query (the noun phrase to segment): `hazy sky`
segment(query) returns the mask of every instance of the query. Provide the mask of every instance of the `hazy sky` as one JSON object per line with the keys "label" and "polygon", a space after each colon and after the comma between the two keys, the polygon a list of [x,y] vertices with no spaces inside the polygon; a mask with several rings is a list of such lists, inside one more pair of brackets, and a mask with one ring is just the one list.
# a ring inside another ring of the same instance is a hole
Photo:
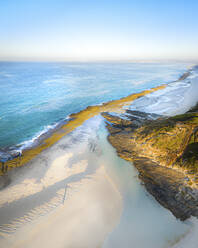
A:
{"label": "hazy sky", "polygon": [[198,0],[0,0],[0,60],[81,60],[114,59],[179,59],[198,60]]}

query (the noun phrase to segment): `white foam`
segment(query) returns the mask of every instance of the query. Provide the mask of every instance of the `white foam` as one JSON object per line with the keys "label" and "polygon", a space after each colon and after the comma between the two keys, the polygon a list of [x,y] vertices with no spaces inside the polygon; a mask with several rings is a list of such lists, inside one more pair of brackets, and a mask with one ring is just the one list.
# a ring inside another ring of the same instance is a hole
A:
{"label": "white foam", "polygon": [[196,71],[190,75],[191,76],[184,80],[171,83],[164,89],[157,91],[145,96],[138,99],[134,101],[130,107],[131,110],[137,110],[149,113],[153,113],[168,116],[172,116],[177,114],[181,114],[186,112],[198,102],[198,77]]}
{"label": "white foam", "polygon": [[[22,142],[16,146],[19,146],[19,149],[17,149],[21,151],[28,148],[29,148],[34,145],[37,140],[43,135],[50,131],[51,130],[52,130],[58,125],[56,124],[52,125],[48,125],[44,127],[44,129],[37,133],[32,139],[24,141],[25,142]],[[17,150],[16,148],[15,150]]]}
{"label": "white foam", "polygon": [[[44,126],[44,128],[40,131],[36,133],[34,137],[28,140],[25,140],[25,141],[18,144],[17,147],[19,147],[19,149],[15,149],[13,150],[21,151],[28,148],[32,147],[39,139],[42,136],[48,133],[49,132],[53,132],[57,127],[61,125],[61,122],[57,122],[57,123],[50,125]],[[69,120],[70,117],[68,116],[63,120],[62,121],[62,122],[65,121]]]}

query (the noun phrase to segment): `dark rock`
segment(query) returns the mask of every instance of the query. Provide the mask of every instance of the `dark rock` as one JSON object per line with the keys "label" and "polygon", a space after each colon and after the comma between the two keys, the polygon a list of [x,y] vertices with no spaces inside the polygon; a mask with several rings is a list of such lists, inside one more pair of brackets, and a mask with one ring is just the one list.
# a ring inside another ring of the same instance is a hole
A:
{"label": "dark rock", "polygon": [[[133,162],[133,165],[138,169],[140,178],[148,192],[153,195],[158,202],[172,212],[179,219],[184,220],[192,216],[198,216],[198,185],[195,180],[198,176],[198,148],[197,144],[198,140],[198,115],[193,113],[167,118],[162,118],[155,120],[151,120],[148,114],[137,111],[131,111],[126,111],[127,123],[117,116],[116,118],[107,113],[102,116],[108,120],[107,128],[110,134],[108,137],[109,142],[115,147],[119,156],[126,160]],[[134,120],[140,125],[133,126]],[[127,117],[129,114],[137,119]],[[187,177],[190,172],[192,173]]]}

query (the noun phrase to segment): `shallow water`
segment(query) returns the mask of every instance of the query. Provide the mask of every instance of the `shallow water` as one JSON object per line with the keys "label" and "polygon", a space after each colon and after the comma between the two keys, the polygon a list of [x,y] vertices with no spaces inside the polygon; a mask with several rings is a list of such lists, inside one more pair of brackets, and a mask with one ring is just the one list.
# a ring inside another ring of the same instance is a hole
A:
{"label": "shallow water", "polygon": [[52,129],[58,124],[66,120],[70,114],[82,110],[90,105],[100,104],[104,102],[126,96],[161,84],[165,82],[167,83],[178,78],[186,69],[187,64],[161,64],[153,63],[149,64],[139,63],[36,63],[0,62],[0,148],[8,148],[19,144],[22,148],[27,147],[32,145],[40,135]]}
{"label": "shallow water", "polygon": [[[136,169],[129,163],[118,157],[113,147],[106,141],[107,133],[102,117],[96,116],[86,122],[71,133],[33,159],[28,165],[9,172],[10,185],[0,192],[0,236],[4,237],[0,242],[6,241],[9,245],[20,240],[17,233],[22,229],[26,230],[23,234],[24,239],[37,229],[34,222],[45,216],[51,216],[55,210],[59,211],[81,188],[84,181],[93,178],[97,170],[103,166],[111,179],[114,186],[121,196],[123,208],[121,217],[117,224],[106,237],[103,246],[105,248],[166,248],[173,244],[191,228],[191,222],[179,222],[170,212],[159,205],[145,190],[138,178]],[[2,66],[4,70],[0,77],[1,101],[1,127],[0,146],[4,147],[32,140],[38,132],[42,132],[45,128],[49,129],[53,125],[64,119],[67,115],[85,108],[89,105],[98,104],[105,101],[114,99],[161,84],[178,78],[184,70],[184,65],[128,64],[56,64],[48,63],[34,64],[13,63],[11,68],[7,64]],[[143,98],[138,99],[133,105],[138,109],[143,111],[142,106],[151,108],[150,112],[157,112],[159,104],[158,99],[167,103],[167,99],[171,99],[168,112],[177,106],[174,102],[174,92],[168,91],[171,87],[176,90],[180,88],[180,95],[184,94],[189,86],[188,82],[180,82],[164,90],[150,95],[150,103]],[[92,230],[85,226],[89,240],[92,235],[88,232],[92,232],[94,237],[95,229],[100,228],[101,223],[95,223]],[[63,239],[67,234],[62,227],[56,225],[56,229],[61,228]],[[34,247],[34,241],[27,241],[28,247]],[[105,224],[105,216],[99,216]],[[27,224],[31,225],[31,229],[25,229]],[[113,208],[111,201],[107,204]],[[56,244],[56,236],[52,239]],[[96,194],[94,201],[99,198]],[[85,248],[93,248],[93,245]],[[68,190],[66,195],[66,185]]]}
{"label": "shallow water", "polygon": [[190,70],[191,74],[190,76],[183,80],[169,83],[166,88],[147,95],[134,101],[129,109],[133,110],[139,110],[145,112],[168,116],[172,116],[184,113],[194,106],[198,101],[198,68],[194,66],[194,68]]}

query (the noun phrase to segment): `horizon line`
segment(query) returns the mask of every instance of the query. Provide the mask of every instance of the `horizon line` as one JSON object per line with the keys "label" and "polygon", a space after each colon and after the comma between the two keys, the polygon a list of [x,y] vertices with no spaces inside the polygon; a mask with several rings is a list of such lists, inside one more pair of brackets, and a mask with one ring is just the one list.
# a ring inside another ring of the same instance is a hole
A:
{"label": "horizon line", "polygon": [[124,59],[113,59],[109,58],[105,59],[29,59],[31,58],[25,59],[18,59],[20,58],[12,59],[1,59],[0,57],[0,62],[31,62],[39,62],[44,63],[48,62],[61,63],[68,62],[72,63],[79,62],[85,63],[92,62],[124,62],[143,63],[162,62],[166,62],[164,63],[171,62],[190,63],[198,63],[198,59],[177,59],[171,58],[167,59],[147,58],[142,58],[136,59],[132,58]]}

